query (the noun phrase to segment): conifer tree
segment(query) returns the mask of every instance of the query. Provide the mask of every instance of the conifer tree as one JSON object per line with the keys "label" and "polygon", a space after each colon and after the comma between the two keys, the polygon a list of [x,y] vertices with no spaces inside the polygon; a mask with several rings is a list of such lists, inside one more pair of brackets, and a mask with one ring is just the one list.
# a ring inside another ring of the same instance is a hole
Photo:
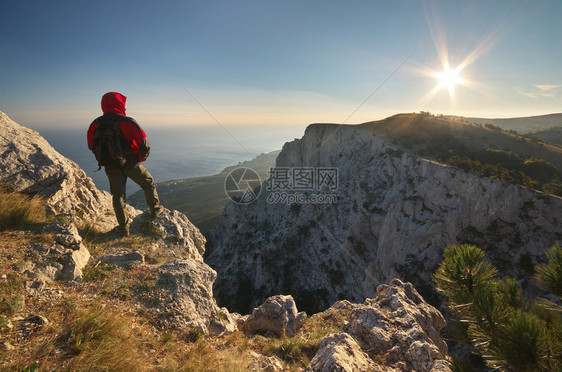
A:
{"label": "conifer tree", "polygon": [[[475,353],[479,354],[489,367],[507,371],[562,371],[562,343],[561,306],[543,299],[531,302],[523,297],[517,281],[511,278],[497,279],[497,269],[485,259],[485,253],[475,245],[450,245],[445,249],[443,261],[434,275],[434,280],[438,290],[446,297],[446,303],[450,310],[457,318],[449,327],[449,336],[456,341],[470,345]],[[537,279],[562,299],[562,249],[556,243],[547,253],[548,263],[536,268]]]}

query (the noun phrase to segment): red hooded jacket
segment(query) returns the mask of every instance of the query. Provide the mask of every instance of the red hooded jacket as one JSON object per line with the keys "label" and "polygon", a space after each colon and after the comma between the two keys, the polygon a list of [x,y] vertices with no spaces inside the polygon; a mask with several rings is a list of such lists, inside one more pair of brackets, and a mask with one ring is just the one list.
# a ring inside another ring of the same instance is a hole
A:
{"label": "red hooded jacket", "polygon": [[[117,114],[123,116],[123,120],[119,121],[118,123],[124,138],[130,146],[130,153],[137,155],[139,161],[142,162],[146,160],[150,152],[150,145],[143,130],[134,119],[126,116],[125,101],[126,103],[126,96],[116,92],[109,92],[102,97],[101,106],[104,116]],[[99,117],[90,124],[87,134],[88,147],[92,150],[93,144],[93,137],[98,125],[98,119],[102,118]]]}

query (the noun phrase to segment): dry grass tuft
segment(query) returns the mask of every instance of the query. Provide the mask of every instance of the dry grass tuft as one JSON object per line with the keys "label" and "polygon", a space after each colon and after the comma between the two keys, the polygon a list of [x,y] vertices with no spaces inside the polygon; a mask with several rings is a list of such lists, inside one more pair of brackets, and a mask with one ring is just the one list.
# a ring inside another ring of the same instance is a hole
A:
{"label": "dry grass tuft", "polygon": [[162,367],[157,370],[164,372],[170,371],[185,372],[243,372],[248,371],[248,367],[251,362],[250,356],[242,350],[236,347],[224,349],[218,348],[208,341],[204,340],[200,340],[178,355],[177,357],[165,359]]}
{"label": "dry grass tuft", "polygon": [[47,223],[46,212],[46,206],[44,200],[38,197],[33,197],[23,193],[15,192],[9,185],[1,184],[0,187],[0,231],[13,229],[29,225]]}
{"label": "dry grass tuft", "polygon": [[307,366],[318,350],[320,341],[329,334],[340,332],[340,326],[350,313],[350,309],[331,309],[311,316],[305,322],[303,326],[294,337],[268,338],[258,335],[252,338],[250,344],[250,348],[257,350],[265,355],[276,356],[283,360],[289,370],[301,370]]}
{"label": "dry grass tuft", "polygon": [[45,309],[45,316],[51,321],[39,330],[23,339],[15,340],[20,346],[10,352],[9,357],[11,363],[5,364],[6,370],[22,371],[27,370],[55,370],[59,369],[70,370],[122,371],[139,370],[140,361],[144,360],[147,354],[147,350],[143,343],[143,338],[132,329],[134,322],[131,317],[96,301],[88,305],[75,296],[71,296],[66,299],[54,304],[50,309]]}

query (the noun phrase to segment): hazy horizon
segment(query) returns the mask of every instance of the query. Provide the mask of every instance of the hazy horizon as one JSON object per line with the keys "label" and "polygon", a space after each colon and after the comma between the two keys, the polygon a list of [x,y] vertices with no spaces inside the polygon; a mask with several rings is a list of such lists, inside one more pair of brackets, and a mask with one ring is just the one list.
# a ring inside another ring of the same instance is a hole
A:
{"label": "hazy horizon", "polygon": [[[228,166],[236,165],[240,162],[252,159],[261,154],[281,149],[284,143],[302,137],[305,128],[292,127],[290,131],[285,127],[269,128],[257,131],[251,127],[230,129],[228,134],[217,126],[206,126],[204,127],[170,127],[157,130],[146,130],[151,146],[151,153],[145,164],[157,183],[172,180],[213,175],[218,173]],[[103,170],[97,171],[98,166],[94,156],[87,147],[86,138],[86,128],[57,128],[53,129],[41,128],[36,130],[60,153],[77,163],[95,183],[97,187],[109,191],[108,180]],[[128,194],[140,189],[132,180],[128,185]]]}
{"label": "hazy horizon", "polygon": [[[216,128],[227,135],[230,132],[240,130],[268,129],[275,128],[275,130],[286,128],[290,133],[300,129],[304,130],[308,125],[319,123],[357,125],[368,122],[383,120],[394,115],[415,113],[419,112],[398,112],[385,116],[373,118],[363,121],[354,121],[343,123],[332,121],[320,121],[320,120],[303,123],[255,123],[253,124],[241,123],[234,124],[230,123],[225,124],[213,122],[203,123],[171,124],[165,120],[156,121],[148,120],[143,120],[144,116],[129,112],[126,113],[137,120],[143,129],[152,131],[161,129],[170,130],[185,128],[202,129]],[[62,122],[59,120],[48,121],[39,119],[30,121],[29,120],[21,119],[21,115],[12,115],[0,108],[0,110],[17,123],[31,129],[39,131],[44,130],[71,129],[78,129],[86,131],[92,120],[102,114],[101,112],[84,120],[72,119],[68,122]],[[461,115],[453,113],[429,112],[434,115],[495,120],[500,119],[522,119],[527,118],[562,114],[562,109],[558,112],[539,113],[535,115],[521,116],[518,115],[514,116],[508,115],[500,116],[468,115]]]}

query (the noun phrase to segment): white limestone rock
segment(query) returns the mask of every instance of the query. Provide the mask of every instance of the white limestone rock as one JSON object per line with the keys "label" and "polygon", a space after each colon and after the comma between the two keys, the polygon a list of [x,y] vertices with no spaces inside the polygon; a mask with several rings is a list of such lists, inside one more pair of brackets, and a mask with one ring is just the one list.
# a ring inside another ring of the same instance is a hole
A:
{"label": "white limestone rock", "polygon": [[295,335],[306,319],[306,313],[302,312],[298,312],[295,302],[291,295],[277,295],[268,298],[263,304],[258,307],[253,309],[252,313],[242,321],[242,330],[248,333],[254,334],[259,332],[263,333],[270,332],[278,336],[286,336],[290,337]]}
{"label": "white limestone rock", "polygon": [[499,269],[501,274],[528,281],[532,285],[532,273],[527,268],[536,265],[550,246],[562,238],[562,199],[430,161],[402,152],[368,126],[346,126],[315,124],[308,127],[303,138],[285,144],[277,159],[277,168],[309,167],[313,168],[332,167],[337,169],[339,182],[337,190],[310,193],[337,196],[337,203],[305,203],[288,205],[274,200],[265,183],[257,201],[247,205],[229,204],[210,236],[207,246],[207,263],[219,273],[214,292],[221,305],[229,305],[242,296],[251,297],[251,303],[232,310],[244,313],[263,302],[266,293],[291,293],[302,308],[310,312],[324,310],[341,297],[356,303],[375,295],[377,286],[395,277],[411,282],[426,296],[434,294],[431,276],[441,260],[444,248],[449,244],[474,243],[487,252],[488,257]]}
{"label": "white limestone rock", "polygon": [[255,352],[250,350],[249,354],[252,359],[250,364],[247,369],[248,371],[265,372],[276,372],[285,370],[283,364],[280,359],[274,356],[266,356]]}
{"label": "white limestone rock", "polygon": [[80,281],[82,277],[82,270],[88,262],[91,256],[89,252],[84,245],[80,244],[79,249],[67,250],[62,257],[62,262],[63,268],[57,273],[56,280],[76,281]]}
{"label": "white limestone rock", "polygon": [[128,249],[117,249],[117,250],[104,254],[99,260],[100,263],[112,265],[123,268],[128,269],[135,265],[141,265],[145,263],[145,258],[144,254],[140,251],[136,249],[132,250]]}
{"label": "white limestone rock", "polygon": [[130,227],[132,234],[144,234],[156,238],[154,249],[165,249],[170,246],[180,247],[185,254],[202,261],[202,257],[205,251],[206,240],[197,227],[193,225],[189,219],[182,213],[175,210],[169,210],[165,208],[159,216],[154,219],[150,217],[150,212],[147,211],[135,217]]}
{"label": "white limestone rock", "polygon": [[216,276],[216,272],[202,262],[191,258],[185,258],[168,262],[159,266],[158,271],[159,275],[158,286],[167,291],[168,295],[162,298],[158,306],[163,315],[162,325],[177,329],[188,328],[196,328],[207,334],[218,334],[237,330],[235,320],[231,317],[226,308],[220,309],[213,298],[212,286]]}
{"label": "white limestone rock", "polygon": [[307,367],[305,371],[324,372],[340,371],[343,372],[350,372],[373,371],[373,372],[394,371],[394,369],[384,369],[376,364],[361,348],[353,338],[344,332],[329,335],[321,340],[318,351]]}
{"label": "white limestone rock", "polygon": [[45,287],[46,283],[56,280],[75,281],[80,281],[82,276],[82,271],[89,261],[90,257],[90,253],[86,247],[82,244],[82,238],[78,233],[76,227],[71,223],[54,222],[44,227],[42,231],[53,236],[53,241],[43,243],[35,244],[31,246],[38,254],[33,261],[27,260],[19,270],[34,281],[28,287],[34,289],[41,290]]}
{"label": "white limestone rock", "polygon": [[395,368],[400,371],[409,371],[413,370],[421,372],[440,371],[450,371],[447,345],[440,335],[440,331],[445,327],[446,323],[442,315],[437,309],[426,303],[416,290],[411,283],[404,283],[397,279],[393,279],[390,285],[382,285],[378,288],[376,298],[367,299],[364,304],[354,306],[347,323],[343,326],[342,330],[357,339],[361,340],[372,355],[379,355],[388,367]]}
{"label": "white limestone rock", "polygon": [[56,242],[67,248],[74,249],[74,248],[79,249],[79,245],[82,243],[82,238],[79,234],[77,229],[74,224],[70,223],[57,222],[53,222],[43,228],[43,232],[47,233],[52,235]]}

